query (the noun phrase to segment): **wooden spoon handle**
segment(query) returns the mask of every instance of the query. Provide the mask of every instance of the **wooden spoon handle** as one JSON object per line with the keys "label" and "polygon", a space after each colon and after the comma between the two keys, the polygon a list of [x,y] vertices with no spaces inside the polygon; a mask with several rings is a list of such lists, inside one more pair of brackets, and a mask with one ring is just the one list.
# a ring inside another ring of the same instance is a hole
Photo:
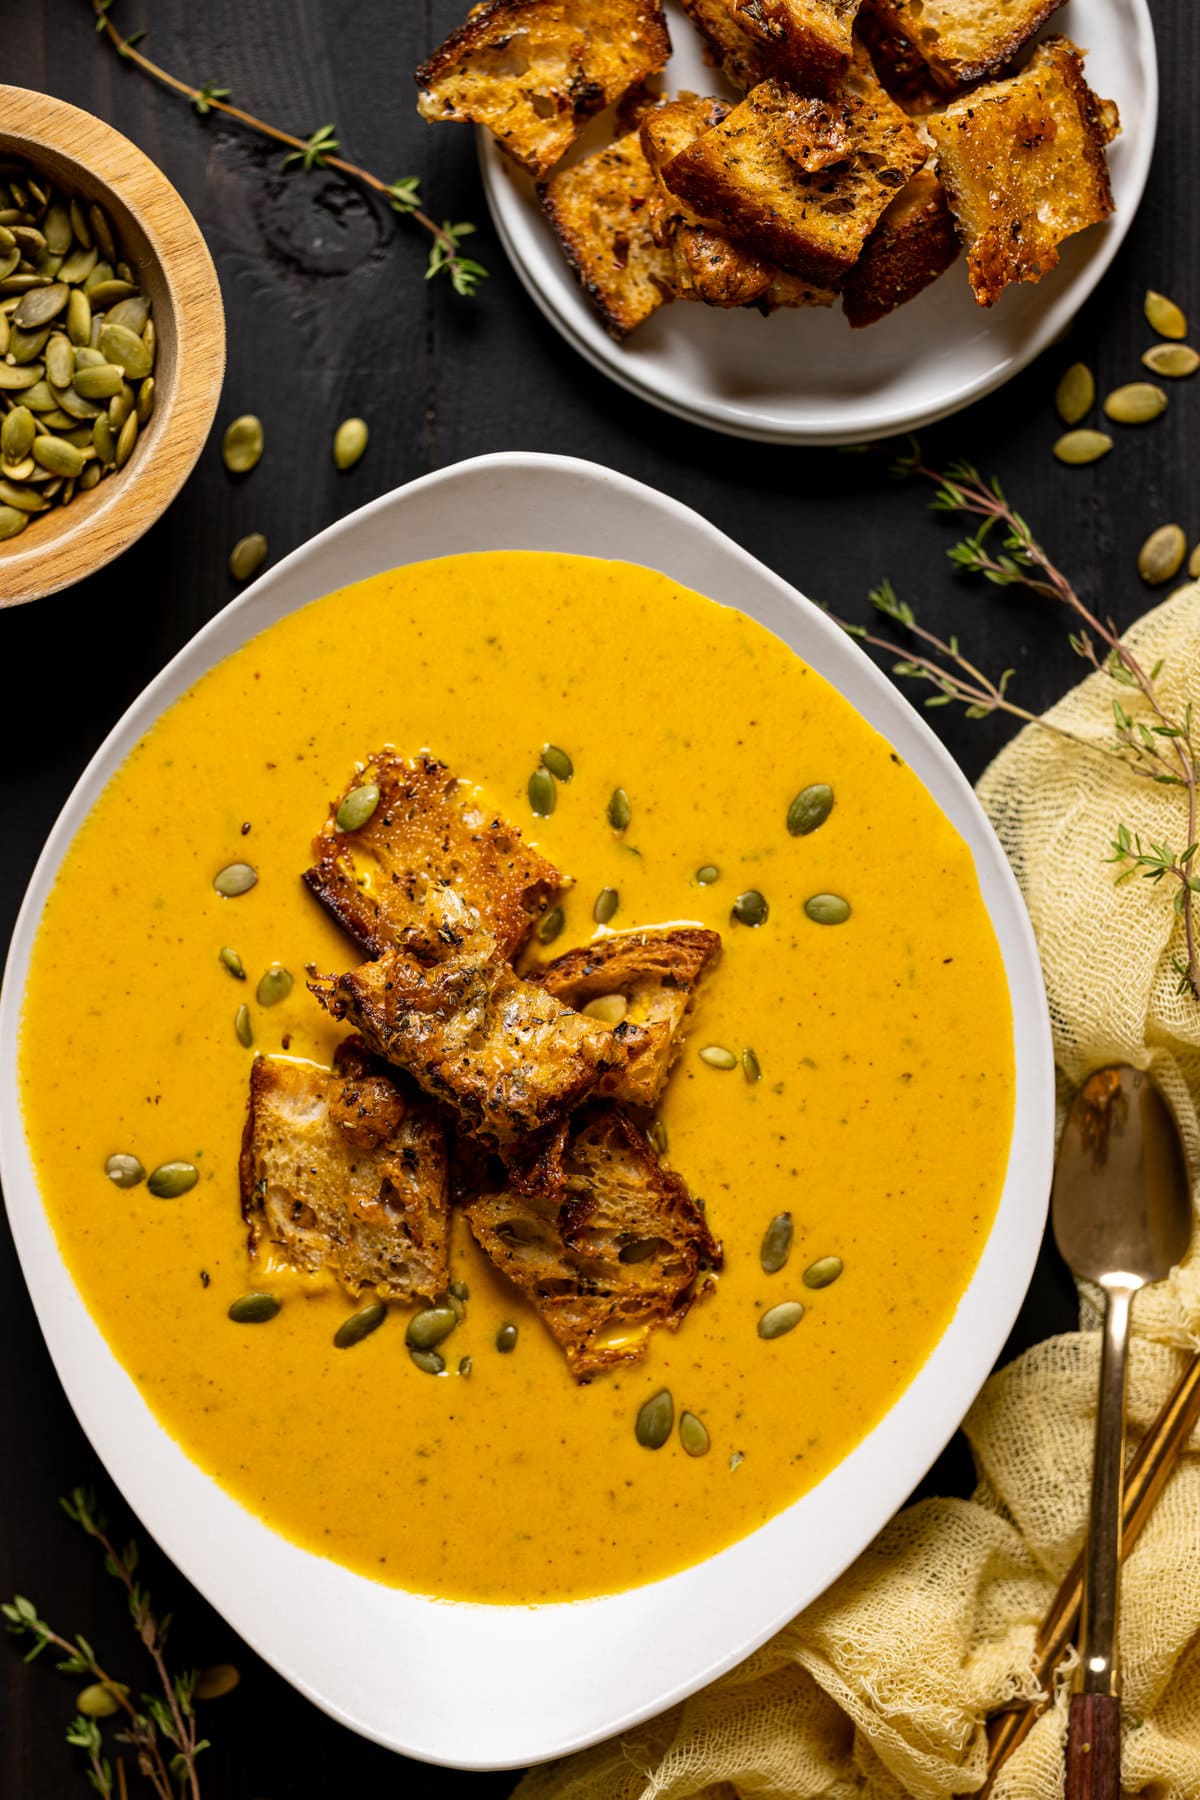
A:
{"label": "wooden spoon handle", "polygon": [[1120,1699],[1113,1694],[1083,1693],[1072,1696],[1069,1718],[1066,1763],[1065,1800],[1120,1800]]}

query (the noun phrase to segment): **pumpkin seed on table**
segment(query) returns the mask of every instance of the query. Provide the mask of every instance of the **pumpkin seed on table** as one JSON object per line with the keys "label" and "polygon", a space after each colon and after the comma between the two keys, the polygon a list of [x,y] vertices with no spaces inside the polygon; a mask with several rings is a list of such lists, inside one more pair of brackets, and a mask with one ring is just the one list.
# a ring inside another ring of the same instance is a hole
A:
{"label": "pumpkin seed on table", "polygon": [[226,1663],[208,1666],[200,1671],[196,1678],[193,1693],[194,1698],[204,1701],[223,1698],[236,1689],[240,1682],[240,1675],[236,1666]]}
{"label": "pumpkin seed on table", "polygon": [[1098,460],[1112,450],[1113,440],[1105,433],[1090,429],[1076,429],[1059,437],[1053,447],[1053,453],[1057,460],[1070,466],[1085,466]]}
{"label": "pumpkin seed on table", "polygon": [[237,1324],[258,1324],[272,1321],[281,1310],[281,1303],[274,1295],[259,1291],[249,1291],[233,1301],[227,1311],[228,1318]]}
{"label": "pumpkin seed on table", "polygon": [[1200,578],[1200,543],[1193,550],[1187,566],[1189,575],[1194,578]]}
{"label": "pumpkin seed on table", "polygon": [[564,784],[572,779],[574,772],[573,762],[568,753],[557,746],[548,743],[543,746],[541,753],[541,763],[555,779]]}
{"label": "pumpkin seed on table", "polygon": [[556,789],[553,777],[546,768],[540,767],[531,774],[527,786],[527,794],[531,809],[536,816],[548,817],[554,812],[556,803]]}
{"label": "pumpkin seed on table", "polygon": [[619,906],[619,892],[612,888],[604,888],[599,893],[594,904],[593,913],[594,920],[600,924],[607,924],[614,916]]}
{"label": "pumpkin seed on table", "polygon": [[441,1344],[454,1330],[459,1322],[456,1314],[449,1306],[426,1308],[411,1317],[406,1330],[406,1341],[410,1349],[429,1351]]}
{"label": "pumpkin seed on table", "polygon": [[786,827],[790,835],[797,837],[809,835],[826,822],[832,810],[834,802],[833,790],[828,784],[814,783],[797,793],[790,805],[786,817]]}
{"label": "pumpkin seed on table", "polygon": [[130,1188],[139,1184],[145,1179],[146,1172],[138,1157],[128,1153],[115,1153],[107,1158],[104,1167],[105,1175],[119,1188]]}
{"label": "pumpkin seed on table", "polygon": [[225,898],[239,897],[252,889],[257,883],[257,874],[251,865],[239,862],[228,865],[219,871],[214,878],[213,885],[217,892]]}
{"label": "pumpkin seed on table", "polygon": [[267,540],[262,534],[254,533],[241,538],[234,546],[229,559],[230,575],[238,582],[248,581],[261,567],[267,556]]}
{"label": "pumpkin seed on table", "polygon": [[226,468],[233,473],[242,474],[250,472],[260,460],[264,450],[264,436],[261,422],[253,415],[242,415],[233,421],[226,430],[222,444],[222,455]]}
{"label": "pumpkin seed on table", "polygon": [[1122,424],[1140,424],[1149,422],[1161,415],[1168,405],[1167,394],[1153,383],[1135,382],[1126,384],[1114,390],[1106,397],[1103,410],[1109,419]]}
{"label": "pumpkin seed on table", "polygon": [[758,1335],[765,1340],[772,1341],[788,1333],[798,1325],[804,1316],[804,1306],[799,1301],[780,1302],[766,1310],[761,1316],[758,1322]]}
{"label": "pumpkin seed on table", "polygon": [[502,1325],[497,1333],[495,1341],[495,1348],[502,1354],[509,1354],[515,1349],[518,1338],[518,1328],[515,1323],[507,1322]]}
{"label": "pumpkin seed on table", "polygon": [[813,1290],[821,1289],[830,1285],[839,1278],[843,1271],[844,1265],[840,1257],[831,1255],[816,1259],[804,1272],[802,1278],[805,1286]]}
{"label": "pumpkin seed on table", "polygon": [[1093,405],[1095,397],[1095,382],[1091,371],[1085,363],[1077,362],[1069,367],[1060,379],[1055,392],[1055,407],[1061,420],[1069,427],[1077,425],[1086,415]]}
{"label": "pumpkin seed on table", "polygon": [[333,458],[336,468],[342,472],[348,471],[360,460],[367,447],[369,432],[365,421],[360,418],[354,417],[345,420],[338,426],[333,443]]}
{"label": "pumpkin seed on table", "polygon": [[769,915],[769,904],[759,890],[747,890],[736,897],[731,910],[731,917],[736,921],[753,929],[763,925]]}
{"label": "pumpkin seed on table", "polygon": [[670,1438],[674,1424],[674,1407],[673,1398],[669,1390],[663,1388],[651,1396],[644,1402],[638,1412],[635,1424],[635,1434],[637,1441],[642,1447],[653,1450],[661,1449]]}
{"label": "pumpkin seed on table", "polygon": [[691,1412],[685,1411],[680,1414],[679,1431],[680,1441],[685,1453],[691,1457],[700,1457],[708,1453],[710,1446],[710,1438],[707,1429],[701,1420]]}
{"label": "pumpkin seed on table", "polygon": [[345,1319],[334,1334],[333,1343],[339,1350],[354,1347],[381,1326],[387,1315],[387,1306],[382,1302],[373,1302],[360,1309]]}
{"label": "pumpkin seed on table", "polygon": [[760,1251],[760,1263],[764,1273],[771,1274],[780,1272],[788,1261],[793,1243],[794,1227],[791,1213],[786,1211],[773,1217],[764,1234]]}
{"label": "pumpkin seed on table", "polygon": [[340,831],[349,832],[361,829],[375,813],[380,799],[380,790],[375,783],[366,783],[358,786],[345,795],[338,808],[335,817],[335,824]]}
{"label": "pumpkin seed on table", "polygon": [[1200,365],[1200,354],[1192,346],[1179,343],[1161,343],[1153,346],[1142,355],[1142,364],[1154,373],[1173,379],[1183,378],[1192,375]]}
{"label": "pumpkin seed on table", "polygon": [[811,896],[805,903],[804,908],[806,916],[815,923],[832,926],[844,923],[850,918],[852,910],[849,902],[839,895],[828,893],[822,893]]}
{"label": "pumpkin seed on table", "polygon": [[1145,582],[1152,585],[1158,585],[1170,579],[1180,568],[1187,550],[1186,535],[1178,525],[1169,524],[1160,527],[1150,534],[1141,547],[1137,560],[1138,573]]}
{"label": "pumpkin seed on table", "polygon": [[1187,319],[1181,308],[1166,296],[1154,290],[1147,290],[1144,303],[1144,312],[1149,325],[1162,337],[1174,340],[1181,340],[1187,336]]}
{"label": "pumpkin seed on table", "polygon": [[180,1197],[195,1186],[199,1178],[199,1172],[193,1163],[185,1160],[175,1160],[160,1164],[152,1171],[147,1179],[148,1191],[157,1198],[172,1199]]}
{"label": "pumpkin seed on table", "polygon": [[607,807],[607,817],[610,828],[621,834],[627,829],[632,817],[632,808],[628,792],[619,786],[612,792]]}
{"label": "pumpkin seed on table", "polygon": [[288,997],[294,985],[293,976],[287,968],[278,963],[273,963],[262,975],[257,986],[256,995],[259,1004],[266,1008],[280,1003]]}
{"label": "pumpkin seed on table", "polygon": [[122,1701],[112,1687],[103,1682],[96,1682],[84,1687],[75,1698],[76,1711],[86,1718],[94,1720],[113,1716],[122,1710]]}

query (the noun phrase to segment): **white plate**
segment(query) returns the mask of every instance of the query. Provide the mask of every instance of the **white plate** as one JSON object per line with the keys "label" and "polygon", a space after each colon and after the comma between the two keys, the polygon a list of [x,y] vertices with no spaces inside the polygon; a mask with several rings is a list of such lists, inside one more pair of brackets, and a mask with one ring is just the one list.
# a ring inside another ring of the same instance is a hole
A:
{"label": "white plate", "polygon": [[[1043,1229],[1052,1158],[1054,1077],[1048,1018],[1033,935],[1008,864],[965,779],[920,717],[861,652],[818,609],[693,512],[648,488],[585,462],[524,454],[486,456],[418,480],[330,527],[239,596],[185,647],[126,713],[77,783],[37,865],[17,924],[0,1001],[0,1171],[22,1267],[59,1376],[80,1421],[130,1505],[186,1576],[262,1656],[325,1711],[363,1734],[420,1759],[473,1769],[517,1766],[582,1746],[651,1715],[739,1661],[831,1582],[899,1507],[953,1432],[999,1354],[1026,1290]],[[454,552],[501,548],[620,555],[741,608],[772,630],[833,683],[898,750],[969,845],[1006,967],[1014,1014],[1017,1079],[1015,1127],[1002,1201],[975,1275],[941,1342],[891,1412],[825,1481],[751,1536],[692,1569],[622,1595],[529,1608],[434,1601],[373,1583],[286,1541],[221,1490],[160,1427],[90,1317],[60,1254],[39,1194],[20,1115],[16,1075],[19,1012],[37,925],[60,863],[103,786],[159,715],[206,671],[269,624],[329,591],[398,565]]]}
{"label": "white plate", "polygon": [[[723,311],[696,304],[669,304],[621,345],[609,338],[562,256],[528,179],[503,156],[489,133],[478,134],[484,183],[494,224],[519,277],[547,318],[582,355],[621,385],[672,414],[734,435],[788,444],[856,442],[916,428],[962,408],[1014,376],[1064,331],[1107,269],[1134,218],[1145,185],[1154,144],[1158,103],[1157,65],[1148,0],[1074,0],[1055,14],[1048,29],[1065,33],[1087,50],[1087,77],[1098,94],[1117,100],[1124,130],[1108,152],[1117,211],[1109,221],[1067,242],[1058,268],[1042,282],[1010,289],[988,310],[974,302],[962,259],[916,299],[869,329],[850,330],[840,307],[781,311],[767,320],[751,310]],[[721,80],[704,62],[697,33],[679,7],[668,4],[674,50],[665,75],[667,90],[721,91]],[[586,141],[603,141],[610,131],[608,114]]]}

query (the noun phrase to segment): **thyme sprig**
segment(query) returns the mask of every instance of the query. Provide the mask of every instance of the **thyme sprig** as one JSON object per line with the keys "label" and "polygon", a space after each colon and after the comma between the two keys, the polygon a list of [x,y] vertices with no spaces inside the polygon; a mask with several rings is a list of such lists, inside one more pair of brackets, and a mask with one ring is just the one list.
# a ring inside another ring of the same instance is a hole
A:
{"label": "thyme sprig", "polygon": [[146,33],[123,34],[110,16],[115,0],[91,0],[98,33],[107,37],[119,55],[167,88],[186,97],[201,118],[218,112],[289,149],[281,165],[285,170],[297,165],[302,171],[331,170],[380,196],[396,215],[410,218],[433,238],[426,269],[426,279],[445,273],[457,295],[471,297],[488,274],[486,267],[462,253],[462,240],[476,229],[471,223],[439,223],[422,208],[417,177],[404,177],[388,182],[341,155],[336,124],[325,124],[304,139],[275,126],[231,102],[230,89],[207,81],[198,87],[175,76],[150,59],[138,46]]}
{"label": "thyme sprig", "polygon": [[[21,1595],[0,1606],[0,1611],[12,1635],[30,1640],[24,1661],[31,1662],[49,1648],[59,1652],[58,1670],[66,1674],[85,1675],[109,1697],[111,1713],[124,1715],[116,1740],[130,1748],[137,1769],[159,1800],[201,1800],[196,1760],[209,1743],[198,1735],[193,1703],[195,1672],[171,1675],[164,1654],[171,1615],[157,1615],[147,1589],[137,1580],[138,1548],[133,1540],[118,1551],[91,1494],[80,1488],[60,1502],[65,1512],[103,1551],[105,1569],[124,1587],[135,1632],[154,1668],[159,1690],[136,1697],[101,1665],[90,1642],[80,1633],[69,1639],[42,1618],[33,1602]],[[126,1794],[123,1764],[118,1759],[115,1776],[96,1718],[79,1712],[67,1728],[67,1742],[85,1753],[90,1786],[106,1800]]]}
{"label": "thyme sprig", "polygon": [[[1019,587],[1067,608],[1077,622],[1068,639],[1076,655],[1121,690],[1112,697],[1113,737],[1108,743],[1082,737],[1019,705],[1007,693],[1013,670],[994,680],[962,653],[957,637],[942,638],[920,626],[912,609],[886,580],[869,594],[873,607],[919,643],[919,651],[860,626],[836,620],[850,635],[895,658],[893,673],[934,687],[923,703],[929,708],[958,702],[974,720],[1002,712],[1102,755],[1115,757],[1134,773],[1159,784],[1183,789],[1185,821],[1182,849],[1166,843],[1145,844],[1121,822],[1105,859],[1123,867],[1119,882],[1140,873],[1147,881],[1173,884],[1175,910],[1183,925],[1186,956],[1172,959],[1180,993],[1200,999],[1200,939],[1193,898],[1199,893],[1200,743],[1191,702],[1177,718],[1169,714],[1157,688],[1162,662],[1147,670],[1120,637],[1113,618],[1096,614],[1052,561],[1021,514],[1010,505],[996,477],[986,481],[970,463],[957,460],[941,472],[925,465],[917,441],[913,440],[893,465],[894,475],[924,479],[935,487],[931,510],[979,520],[974,530],[946,552],[956,567],[1000,587]],[[1125,701],[1139,698],[1142,716],[1135,716]]]}

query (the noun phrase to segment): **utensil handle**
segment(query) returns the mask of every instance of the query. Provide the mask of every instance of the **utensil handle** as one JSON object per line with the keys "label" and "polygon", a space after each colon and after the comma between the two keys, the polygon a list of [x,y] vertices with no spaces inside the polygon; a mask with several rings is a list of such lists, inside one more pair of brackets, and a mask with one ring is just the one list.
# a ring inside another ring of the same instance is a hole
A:
{"label": "utensil handle", "polygon": [[1079,1684],[1084,1694],[1107,1695],[1117,1692],[1116,1654],[1124,1479],[1124,1439],[1127,1348],[1133,1289],[1115,1285],[1108,1288],[1103,1334],[1090,1515],[1086,1548],[1083,1632]]}
{"label": "utensil handle", "polygon": [[1081,1693],[1072,1696],[1069,1717],[1066,1764],[1065,1800],[1120,1800],[1120,1700],[1115,1694]]}

